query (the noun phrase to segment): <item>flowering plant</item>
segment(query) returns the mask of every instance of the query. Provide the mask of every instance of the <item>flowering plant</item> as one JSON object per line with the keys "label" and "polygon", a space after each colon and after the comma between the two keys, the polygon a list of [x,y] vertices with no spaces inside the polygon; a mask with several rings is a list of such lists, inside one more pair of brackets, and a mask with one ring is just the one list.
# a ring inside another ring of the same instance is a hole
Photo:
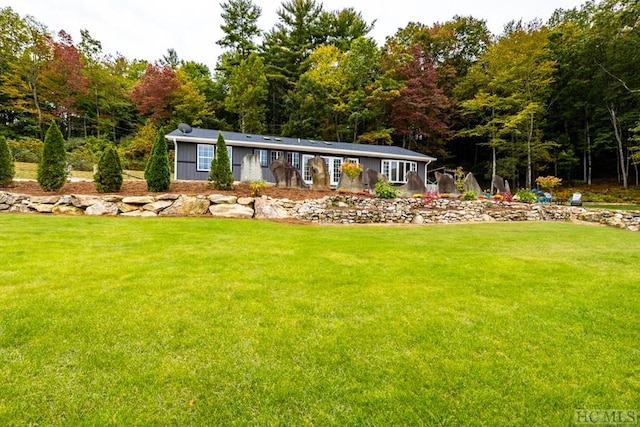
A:
{"label": "flowering plant", "polygon": [[357,178],[361,173],[363,169],[362,165],[358,163],[350,162],[344,162],[341,166],[341,171],[351,178]]}

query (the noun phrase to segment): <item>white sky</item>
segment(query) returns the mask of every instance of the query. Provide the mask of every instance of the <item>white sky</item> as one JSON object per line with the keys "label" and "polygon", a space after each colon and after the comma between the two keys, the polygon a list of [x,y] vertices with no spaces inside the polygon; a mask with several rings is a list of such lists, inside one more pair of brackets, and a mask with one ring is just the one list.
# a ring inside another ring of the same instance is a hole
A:
{"label": "white sky", "polygon": [[[104,53],[114,54],[119,52],[129,59],[159,60],[171,47],[176,50],[180,59],[203,63],[213,69],[221,50],[215,42],[222,37],[220,0],[181,0],[176,2],[164,0],[0,0],[0,7],[9,7],[22,16],[31,15],[55,33],[63,29],[72,36],[75,42],[80,42],[80,29],[88,29],[92,37],[102,43]],[[537,18],[546,21],[557,8],[569,9],[580,6],[585,0],[397,0],[385,1],[363,0],[323,0],[324,9],[328,11],[351,7],[360,12],[368,22],[376,20],[375,28],[371,34],[379,44],[412,21],[419,22],[429,26],[436,22],[446,22],[456,15],[467,16],[486,20],[489,28],[495,34],[499,34],[506,23],[514,19],[528,21]],[[277,21],[276,10],[283,4],[281,0],[253,1],[262,8],[262,16],[259,23],[262,30],[270,30]]]}

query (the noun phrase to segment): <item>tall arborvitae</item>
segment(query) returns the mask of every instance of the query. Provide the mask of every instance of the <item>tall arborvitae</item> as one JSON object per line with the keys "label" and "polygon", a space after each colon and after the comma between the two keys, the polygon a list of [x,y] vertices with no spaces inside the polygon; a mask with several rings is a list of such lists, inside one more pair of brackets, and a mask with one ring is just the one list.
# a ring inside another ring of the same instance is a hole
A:
{"label": "tall arborvitae", "polygon": [[62,133],[54,120],[51,124],[46,133],[44,142],[42,158],[38,166],[37,179],[40,186],[44,191],[56,191],[60,189],[66,181],[67,175],[65,142]]}
{"label": "tall arborvitae", "polygon": [[233,189],[234,178],[231,170],[229,158],[225,140],[221,132],[219,132],[215,150],[215,155],[211,163],[211,169],[209,179],[217,190],[229,190]]}
{"label": "tall arborvitae", "polygon": [[155,192],[164,192],[169,190],[170,184],[170,169],[168,155],[167,143],[164,136],[164,131],[161,127],[158,132],[145,169],[144,177],[146,181],[148,191]]}
{"label": "tall arborvitae", "polygon": [[4,187],[12,182],[15,174],[15,170],[12,155],[5,137],[0,135],[0,187]]}
{"label": "tall arborvitae", "polygon": [[120,158],[114,146],[110,144],[105,149],[99,159],[97,172],[94,176],[94,183],[97,191],[102,193],[119,192],[123,182],[122,169]]}

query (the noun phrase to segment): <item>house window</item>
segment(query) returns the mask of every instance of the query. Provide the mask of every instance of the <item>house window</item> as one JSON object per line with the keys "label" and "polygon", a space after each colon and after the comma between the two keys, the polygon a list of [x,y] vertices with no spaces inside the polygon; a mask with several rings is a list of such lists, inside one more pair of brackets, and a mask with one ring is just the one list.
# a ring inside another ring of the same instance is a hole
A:
{"label": "house window", "polygon": [[287,161],[297,169],[300,170],[300,153],[296,152],[288,152],[287,155]]}
{"label": "house window", "polygon": [[303,155],[302,158],[303,165],[302,169],[302,173],[303,179],[308,184],[312,182],[312,179],[309,166],[308,161],[312,159],[315,156],[307,155]]}
{"label": "house window", "polygon": [[210,145],[198,144],[197,147],[197,171],[210,171],[211,161],[214,156],[214,145]]}
{"label": "house window", "polygon": [[347,158],[346,157],[345,162],[349,162],[357,164],[361,163],[359,162],[359,158]]}
{"label": "house window", "polygon": [[271,156],[270,161],[272,162],[278,159],[278,158],[282,158],[284,157],[284,153],[283,151],[275,150],[271,150]]}
{"label": "house window", "polygon": [[[338,185],[340,179],[341,173],[341,167],[343,160],[342,158],[332,157],[328,157],[322,156],[322,157],[327,165],[328,171],[330,178],[330,185],[334,187]],[[312,179],[310,169],[307,163],[315,156],[307,155],[302,155],[302,171],[303,180],[308,184],[312,184]]]}
{"label": "house window", "polygon": [[254,149],[254,154],[260,157],[260,163],[261,167],[267,167],[268,165],[268,154],[267,150],[263,149]]}
{"label": "house window", "polygon": [[417,162],[394,160],[382,160],[382,174],[386,176],[390,182],[395,183],[406,183],[407,181],[406,177],[409,172],[413,172],[417,171]]}
{"label": "house window", "polygon": [[[198,144],[197,149],[197,170],[200,171],[206,172],[210,171],[211,167],[211,162],[214,156],[215,150],[215,146],[213,145]],[[232,168],[232,146],[227,146],[227,150],[229,159],[230,168]]]}

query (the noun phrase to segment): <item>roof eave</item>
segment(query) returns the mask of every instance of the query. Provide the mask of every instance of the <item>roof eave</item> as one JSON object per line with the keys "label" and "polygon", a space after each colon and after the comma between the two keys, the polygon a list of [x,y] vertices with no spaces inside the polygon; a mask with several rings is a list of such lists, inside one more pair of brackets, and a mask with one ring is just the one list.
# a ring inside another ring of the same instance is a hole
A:
{"label": "roof eave", "polygon": [[[390,153],[373,153],[356,150],[340,149],[331,146],[322,142],[317,142],[318,146],[313,146],[286,144],[282,144],[275,142],[257,141],[252,139],[242,140],[229,139],[225,141],[227,145],[234,146],[250,147],[272,149],[279,149],[288,150],[295,149],[302,152],[309,152],[327,154],[341,154],[345,155],[382,158],[398,160],[411,160],[425,162],[433,162],[437,159],[427,155],[422,156],[406,155]],[[167,134],[165,137],[173,141],[178,141],[192,143],[204,143],[209,144],[216,143],[211,138],[197,137],[193,137]]]}

